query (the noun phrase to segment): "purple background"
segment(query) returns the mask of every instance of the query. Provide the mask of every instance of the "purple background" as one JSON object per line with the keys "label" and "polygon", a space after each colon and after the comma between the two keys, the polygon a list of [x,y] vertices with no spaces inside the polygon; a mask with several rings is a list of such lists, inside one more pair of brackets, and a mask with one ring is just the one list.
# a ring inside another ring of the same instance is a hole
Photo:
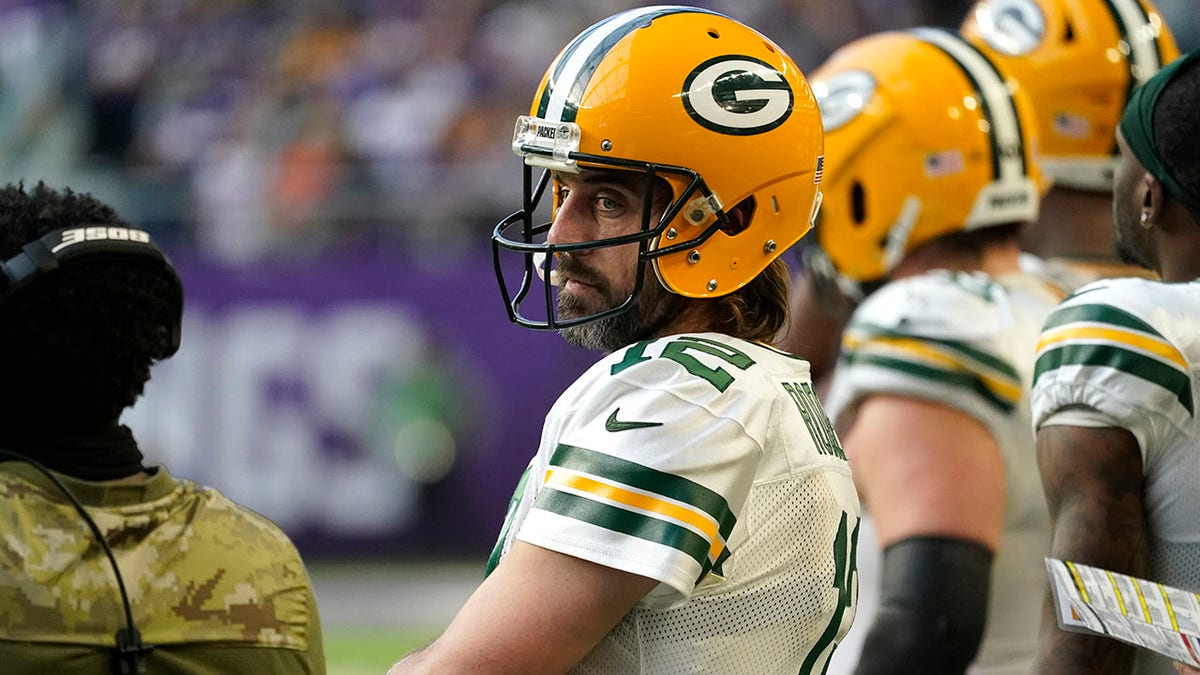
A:
{"label": "purple background", "polygon": [[[322,261],[230,267],[173,255],[187,292],[183,345],[177,358],[157,366],[145,397],[126,418],[151,461],[164,462],[173,472],[210,485],[281,523],[307,555],[379,555],[409,557],[486,554],[498,533],[513,487],[536,447],[543,418],[559,392],[601,355],[568,346],[555,333],[527,330],[508,323],[487,251],[475,251],[456,261],[431,263],[398,254],[351,255]],[[354,391],[368,402],[379,399],[373,389],[393,370],[422,366],[448,385],[455,401],[448,413],[460,453],[448,475],[431,485],[408,480],[370,434],[370,423],[352,420],[365,405],[338,411],[340,393],[321,390],[340,385],[310,371],[315,362],[340,374],[339,362],[353,355],[315,338],[339,311],[364,309],[377,320],[349,324],[350,339],[374,346],[370,331],[393,315],[424,342],[420,355],[397,353],[396,360],[352,379]],[[340,471],[357,467],[371,483],[382,480],[411,496],[386,517],[371,513],[391,493],[366,490],[358,502],[357,483],[333,480]],[[287,335],[275,348],[278,330],[248,337],[231,328],[282,317]],[[288,434],[317,445],[317,453],[291,458]],[[231,437],[222,425],[246,411],[251,406],[254,418]],[[302,476],[301,483],[272,481],[284,471]],[[331,518],[324,504],[341,503],[339,517]],[[326,399],[334,402],[332,414],[316,402]],[[296,466],[315,457],[321,467]],[[338,526],[338,518],[359,523],[352,527]]]}

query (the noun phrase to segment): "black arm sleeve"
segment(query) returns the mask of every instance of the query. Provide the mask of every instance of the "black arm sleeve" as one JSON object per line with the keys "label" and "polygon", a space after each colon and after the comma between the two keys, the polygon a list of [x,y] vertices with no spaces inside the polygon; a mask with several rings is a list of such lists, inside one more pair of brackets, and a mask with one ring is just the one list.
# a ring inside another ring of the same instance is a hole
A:
{"label": "black arm sleeve", "polygon": [[973,660],[979,648],[985,626],[992,557],[992,553],[980,544],[958,539],[931,537],[915,537],[896,542],[883,551],[881,600],[877,615],[866,637],[862,654],[854,675],[922,674],[927,675],[960,675]]}

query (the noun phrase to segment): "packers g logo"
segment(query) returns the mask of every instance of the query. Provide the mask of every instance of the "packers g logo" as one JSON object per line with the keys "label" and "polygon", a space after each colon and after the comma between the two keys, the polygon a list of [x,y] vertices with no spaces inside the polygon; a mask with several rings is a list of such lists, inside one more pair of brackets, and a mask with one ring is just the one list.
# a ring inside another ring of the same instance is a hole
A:
{"label": "packers g logo", "polygon": [[1010,56],[1022,56],[1032,51],[1042,43],[1046,32],[1046,20],[1039,6],[1031,0],[992,0],[981,5],[976,11],[975,17],[981,38],[994,49],[1003,54]]}
{"label": "packers g logo", "polygon": [[831,132],[840,128],[858,116],[874,96],[877,86],[874,77],[869,72],[861,70],[852,70],[838,74],[827,80],[817,80],[812,83],[812,88],[820,110],[825,132]]}
{"label": "packers g logo", "polygon": [[708,60],[693,70],[685,80],[682,92],[683,103],[690,116],[702,126],[718,133],[734,135],[754,135],[776,128],[791,115],[795,95],[782,74],[766,62],[747,56],[725,55]]}

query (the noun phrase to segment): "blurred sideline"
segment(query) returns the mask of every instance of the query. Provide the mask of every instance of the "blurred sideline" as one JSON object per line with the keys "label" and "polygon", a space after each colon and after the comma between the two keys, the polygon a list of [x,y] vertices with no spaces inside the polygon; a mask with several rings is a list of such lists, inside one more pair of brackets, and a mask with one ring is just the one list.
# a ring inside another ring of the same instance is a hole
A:
{"label": "blurred sideline", "polygon": [[328,675],[383,675],[391,664],[412,650],[426,644],[443,630],[482,579],[484,563],[482,559],[465,561],[461,560],[393,563],[335,562],[309,562],[308,567],[321,615]]}
{"label": "blurred sideline", "polygon": [[484,565],[483,559],[468,561],[381,563],[330,562],[311,563],[308,567],[321,615],[322,626],[326,629],[422,629],[429,628],[440,630],[448,624],[461,606],[482,580]]}

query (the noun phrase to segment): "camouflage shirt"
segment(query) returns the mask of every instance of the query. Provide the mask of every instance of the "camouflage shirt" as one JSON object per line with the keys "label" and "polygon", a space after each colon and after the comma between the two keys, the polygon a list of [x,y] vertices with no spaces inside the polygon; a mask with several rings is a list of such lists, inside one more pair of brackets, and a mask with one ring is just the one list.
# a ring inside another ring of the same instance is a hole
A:
{"label": "camouflage shirt", "polygon": [[[56,474],[90,513],[114,552],[143,642],[155,648],[148,660],[149,672],[198,673],[325,673],[319,618],[308,576],[297,551],[283,532],[269,520],[227,499],[216,490],[171,477],[161,466],[144,482],[124,484],[87,482]],[[116,632],[125,625],[120,596],[109,561],[79,514],[51,482],[31,466],[10,461],[0,465],[0,660],[5,672],[105,672]]]}

